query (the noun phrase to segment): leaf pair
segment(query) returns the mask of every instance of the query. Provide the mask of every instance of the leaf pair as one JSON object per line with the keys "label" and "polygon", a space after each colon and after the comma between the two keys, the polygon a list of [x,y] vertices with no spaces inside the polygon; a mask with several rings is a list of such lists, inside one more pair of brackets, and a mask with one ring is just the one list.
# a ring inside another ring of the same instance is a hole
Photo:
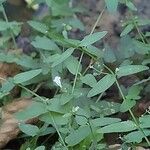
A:
{"label": "leaf pair", "polygon": [[[92,97],[103,92],[104,92],[115,83],[116,79],[116,76],[112,74],[108,74],[106,75],[102,78],[102,79],[97,82],[96,82],[94,77],[91,75],[87,75],[83,78],[81,78],[82,82],[92,87],[93,88],[89,91],[88,96],[88,97]],[[116,69],[116,73],[115,73],[117,76],[119,78],[123,76],[125,76],[137,73],[142,71],[150,69],[149,68],[149,67],[141,65],[128,65],[126,66],[122,66]]]}

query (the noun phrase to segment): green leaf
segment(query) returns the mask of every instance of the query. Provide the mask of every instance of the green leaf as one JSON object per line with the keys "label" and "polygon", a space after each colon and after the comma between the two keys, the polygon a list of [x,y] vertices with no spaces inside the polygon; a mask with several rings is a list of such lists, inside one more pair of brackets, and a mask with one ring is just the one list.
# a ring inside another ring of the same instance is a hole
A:
{"label": "green leaf", "polygon": [[39,132],[40,131],[38,127],[34,125],[21,123],[20,125],[19,123],[19,129],[23,132],[29,136],[33,136],[32,137],[37,135]]}
{"label": "green leaf", "polygon": [[133,40],[133,42],[135,45],[135,52],[137,52],[139,54],[146,55],[144,54],[149,54],[150,50],[150,44],[148,44],[141,42],[137,40]]}
{"label": "green leaf", "polygon": [[144,59],[142,63],[142,65],[146,65],[150,64],[150,58],[148,59]]}
{"label": "green leaf", "polygon": [[36,36],[35,41],[34,40],[31,44],[36,48],[42,49],[45,50],[59,50],[58,46],[51,40],[48,38],[44,36],[45,37]]}
{"label": "green leaf", "polygon": [[15,113],[15,117],[20,121],[24,121],[28,120],[32,118],[34,118],[47,112],[45,105],[39,102],[33,102],[30,106],[23,110],[19,112]]}
{"label": "green leaf", "polygon": [[124,100],[120,107],[120,111],[123,112],[125,112],[132,108],[132,107],[136,105],[136,101],[132,99],[127,99],[125,100]]}
{"label": "green leaf", "polygon": [[[141,143],[143,138],[144,138],[144,136],[142,132],[140,131],[135,131],[133,132],[132,132],[124,136],[126,142],[129,143]],[[147,137],[148,136],[150,135],[150,130],[143,130],[143,131]]]}
{"label": "green leaf", "polygon": [[105,0],[105,1],[108,11],[112,13],[112,12],[116,12],[118,5],[118,0]]}
{"label": "green leaf", "polygon": [[111,74],[109,74],[105,76],[95,84],[91,90],[89,91],[88,96],[88,97],[92,97],[105,91],[114,84],[115,80],[115,76]]}
{"label": "green leaf", "polygon": [[125,65],[127,66],[122,66],[117,69],[116,71],[116,75],[120,78],[120,77],[129,75],[144,71],[144,70],[148,70],[149,68],[149,67],[141,65]]}
{"label": "green leaf", "polygon": [[86,46],[90,45],[103,38],[107,33],[107,31],[101,31],[103,32],[98,32],[85,36],[83,40],[81,41],[79,46]]}
{"label": "green leaf", "polygon": [[95,78],[92,74],[86,74],[85,76],[81,77],[82,84],[83,83],[89,85],[90,87],[94,87],[94,84],[95,86],[97,82]]}
{"label": "green leaf", "polygon": [[96,127],[100,127],[104,126],[118,122],[122,121],[121,120],[120,118],[114,118],[104,117],[106,118],[102,118],[92,119],[91,121],[92,125],[94,125]]}
{"label": "green leaf", "polygon": [[128,93],[126,97],[125,96],[126,100],[125,99],[121,105],[120,110],[121,112],[125,112],[132,108],[134,105],[135,107],[136,101],[136,100],[140,99],[140,95],[139,97],[140,91],[143,89],[139,86],[132,86],[128,89]]}
{"label": "green leaf", "polygon": [[128,7],[129,8],[134,11],[137,11],[137,9],[133,3],[131,1],[127,0],[126,3],[126,4]]}
{"label": "green leaf", "polygon": [[73,27],[73,28],[77,28],[83,31],[84,31],[84,26],[82,22],[77,18],[71,18],[73,19],[69,19],[69,25]]}
{"label": "green leaf", "polygon": [[20,59],[16,61],[16,64],[21,65],[21,66],[26,68],[29,69],[35,69],[39,67],[40,65],[39,61],[38,63],[39,60],[37,59],[33,59],[32,57],[25,55],[21,55]]}
{"label": "green leaf", "polygon": [[8,29],[9,27],[7,23],[8,22],[2,21],[0,21],[0,31],[4,31]]}
{"label": "green leaf", "polygon": [[68,49],[63,53],[61,54],[59,58],[55,61],[54,62],[52,65],[52,67],[54,67],[60,64],[64,61],[69,57],[70,57],[74,50],[74,48],[70,48]]}
{"label": "green leaf", "polygon": [[99,103],[95,103],[91,105],[90,104],[90,108],[96,112],[102,114],[102,116],[109,116],[118,112],[119,112],[120,108],[120,104],[119,103],[109,102],[105,100],[101,101],[97,102]]}
{"label": "green leaf", "polygon": [[43,71],[40,69],[35,69],[37,70],[32,70],[28,71],[18,74],[15,76],[14,77],[14,83],[18,84],[21,83],[25,82],[35,77],[41,73]]}
{"label": "green leaf", "polygon": [[121,34],[120,37],[121,35],[121,37],[126,35],[130,32],[131,32],[134,27],[134,25],[132,24],[128,24],[124,29]]}
{"label": "green leaf", "polygon": [[8,78],[7,81],[2,83],[2,86],[1,91],[3,91],[5,93],[10,92],[15,86],[15,85],[12,78]]}
{"label": "green leaf", "polygon": [[146,115],[144,116],[143,116],[139,118],[140,126],[142,128],[150,128],[150,115]]}
{"label": "green leaf", "polygon": [[137,100],[141,98],[140,97],[139,95],[142,89],[140,86],[131,86],[128,90],[128,95],[127,93],[126,99],[133,99]]}
{"label": "green leaf", "polygon": [[60,100],[59,95],[55,95],[57,96],[53,98],[49,101],[51,102],[48,106],[47,104],[47,109],[52,112],[62,113],[63,114],[68,113],[68,111],[72,109],[70,104],[68,103],[67,102],[64,106],[63,104],[63,108],[61,103]]}
{"label": "green leaf", "polygon": [[28,23],[31,27],[40,32],[44,34],[46,34],[48,30],[48,27],[44,24],[40,22],[34,21],[28,21]]}
{"label": "green leaf", "polygon": [[98,58],[102,58],[103,54],[103,51],[92,45],[89,45],[85,48],[84,49],[85,51],[92,55],[96,56]]}
{"label": "green leaf", "polygon": [[69,93],[62,93],[60,96],[60,101],[61,105],[64,105],[70,101],[73,97],[73,95]]}
{"label": "green leaf", "polygon": [[60,0],[46,0],[47,5],[51,8],[52,11],[52,15],[55,16],[72,16],[73,14],[73,10],[71,7],[70,8],[68,3],[70,2],[67,0],[62,0],[64,1]]}
{"label": "green leaf", "polygon": [[66,68],[70,71],[68,72],[72,73],[74,76],[76,73],[79,65],[79,73],[82,69],[81,62],[80,65],[78,60],[76,60],[78,59],[72,56],[69,57],[69,58],[65,60],[65,63],[64,61]]}
{"label": "green leaf", "polygon": [[39,119],[42,121],[46,122],[46,123],[54,125],[54,120],[55,122],[55,124],[60,125],[66,125],[68,122],[69,118],[64,116],[61,114],[53,112],[48,112],[48,113],[41,115]]}
{"label": "green leaf", "polygon": [[80,127],[76,130],[70,133],[65,139],[66,143],[70,146],[72,146],[76,145],[86,138],[91,132],[90,127],[88,126],[82,126]]}
{"label": "green leaf", "polygon": [[85,116],[79,116],[77,115],[76,114],[75,119],[78,125],[86,125],[88,122],[87,118],[83,117]]}
{"label": "green leaf", "polygon": [[123,132],[127,132],[132,131],[137,129],[137,128],[134,122],[132,121],[128,121],[130,120],[127,121],[119,122],[112,124],[109,125],[101,128],[96,131],[99,133],[111,133],[120,132],[118,133]]}
{"label": "green leaf", "polygon": [[104,52],[104,56],[103,57],[105,62],[112,63],[116,61],[116,57],[114,53],[114,50],[110,48],[110,47],[106,45]]}
{"label": "green leaf", "polygon": [[45,146],[40,146],[35,149],[36,150],[45,150]]}

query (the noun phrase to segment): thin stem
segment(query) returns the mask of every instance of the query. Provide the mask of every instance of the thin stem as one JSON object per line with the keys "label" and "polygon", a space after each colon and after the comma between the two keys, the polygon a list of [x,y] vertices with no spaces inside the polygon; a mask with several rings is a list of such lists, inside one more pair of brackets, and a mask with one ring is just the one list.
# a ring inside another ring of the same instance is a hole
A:
{"label": "thin stem", "polygon": [[82,75],[84,76],[85,74],[89,69],[93,63],[93,59],[91,59],[89,64],[85,70]]}
{"label": "thin stem", "polygon": [[138,82],[134,84],[134,86],[137,85],[142,84],[146,82],[150,81],[150,77],[146,78],[148,79],[143,79],[143,80]]}
{"label": "thin stem", "polygon": [[88,122],[92,136],[93,137],[93,141],[95,149],[96,149],[97,141],[95,138],[94,134],[91,123],[90,124],[90,119],[89,118],[85,116],[80,114],[75,114],[78,116],[80,116],[86,118]]}
{"label": "thin stem", "polygon": [[[136,125],[139,130],[139,132],[140,130],[143,135],[148,145],[150,146],[150,142],[144,132],[142,128],[140,127],[138,122],[133,113],[131,109],[129,109],[129,112],[134,121]],[[124,101],[126,101],[126,99],[122,91],[122,89],[121,89],[117,79],[116,78],[116,83],[120,93]]]}
{"label": "thin stem", "polygon": [[[143,135],[145,139],[149,146],[150,146],[150,142],[144,132],[142,128],[140,127],[138,122],[133,113],[131,109],[128,110],[132,118],[138,129]],[[126,101],[126,99],[123,93],[118,81],[117,78],[115,78],[116,82],[116,84],[120,93],[123,100],[124,101]],[[110,71],[110,73],[114,75],[115,76],[116,76],[110,68],[105,65],[103,66]]]}
{"label": "thin stem", "polygon": [[5,78],[0,77],[0,80],[7,81]]}
{"label": "thin stem", "polygon": [[84,53],[83,51],[80,57],[80,58],[76,72],[74,81],[72,91],[73,94],[75,87],[76,83],[79,70],[80,66],[80,64],[82,60]]}
{"label": "thin stem", "polygon": [[144,41],[147,41],[146,37],[145,37],[138,27],[137,22],[136,22],[134,17],[132,11],[130,11],[130,14],[132,18],[132,21],[141,39],[144,44],[147,43]]}
{"label": "thin stem", "polygon": [[95,103],[98,103],[99,101],[102,97],[105,92],[102,92],[97,99]]}
{"label": "thin stem", "polygon": [[100,21],[104,12],[106,7],[105,6],[99,15],[90,33],[91,34],[92,34]]}
{"label": "thin stem", "polygon": [[[59,131],[53,116],[52,115],[50,111],[49,111],[51,118],[53,122],[55,128],[58,134],[63,145],[66,149],[68,149]],[[29,89],[21,85],[19,85],[20,87],[24,89],[28,92],[37,97],[44,102],[46,100],[40,96]]]}
{"label": "thin stem", "polygon": [[51,112],[49,112],[53,122],[55,128],[58,134],[63,145],[66,149],[67,150],[68,150],[68,149],[60,133],[55,121],[53,116],[52,116]]}
{"label": "thin stem", "polygon": [[40,96],[34,92],[27,88],[19,84],[18,86],[30,93],[38,98],[43,102],[46,100],[44,99]]}
{"label": "thin stem", "polygon": [[[81,54],[79,62],[76,73],[73,85],[72,92],[73,94],[74,91],[77,79],[79,69],[80,65],[81,62],[84,54],[84,51],[82,51],[82,54]],[[104,12],[105,8],[104,8],[98,17],[90,33],[91,35],[93,33],[98,23],[99,23],[102,16]]]}
{"label": "thin stem", "polygon": [[145,44],[145,41],[143,36],[140,30],[137,25],[137,24],[134,20],[133,18],[133,22],[136,29],[143,43]]}
{"label": "thin stem", "polygon": [[11,27],[9,25],[8,17],[7,17],[3,4],[1,4],[2,8],[2,12],[5,20],[7,24],[9,27],[10,32],[12,40],[14,44],[14,47],[17,48],[17,46],[14,35],[13,34]]}

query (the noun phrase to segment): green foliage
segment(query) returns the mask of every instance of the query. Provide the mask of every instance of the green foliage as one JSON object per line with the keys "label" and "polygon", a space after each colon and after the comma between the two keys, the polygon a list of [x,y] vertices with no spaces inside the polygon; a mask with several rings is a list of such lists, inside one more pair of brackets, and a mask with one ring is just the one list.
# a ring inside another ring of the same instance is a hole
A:
{"label": "green foliage", "polygon": [[108,88],[114,84],[115,80],[115,76],[110,74],[107,74],[107,75],[97,82],[89,92],[88,95],[88,97],[92,97],[107,90]]}
{"label": "green foliage", "polygon": [[19,124],[19,127],[21,131],[30,136],[34,136],[38,134],[39,130],[40,129],[36,126],[28,124]]}
{"label": "green foliage", "polygon": [[116,12],[118,4],[118,0],[105,0],[106,5],[109,12]]}
{"label": "green foliage", "polygon": [[[7,53],[8,45],[14,47],[15,43],[10,42],[20,33],[22,23],[5,20],[0,20],[0,30],[1,34],[0,41],[0,61],[6,63],[14,63],[20,66],[22,71],[13,77],[6,78],[0,77],[3,82],[0,89],[0,94],[1,104],[5,104],[5,99],[12,100],[9,96],[15,86],[21,87],[21,96],[32,97],[32,104],[27,108],[15,114],[15,116],[19,121],[19,128],[25,134],[21,137],[28,140],[21,146],[20,150],[43,150],[51,148],[52,150],[89,149],[108,149],[108,145],[105,141],[105,134],[114,133],[121,133],[123,142],[122,147],[130,145],[134,147],[136,143],[143,144],[146,142],[150,146],[149,138],[150,134],[150,114],[148,109],[140,118],[134,114],[134,109],[144,96],[146,97],[149,90],[149,66],[150,62],[149,57],[150,52],[149,35],[149,31],[145,35],[139,29],[140,26],[150,25],[149,19],[142,19],[134,16],[126,20],[122,23],[123,27],[118,46],[114,50],[110,45],[104,44],[103,51],[94,45],[107,36],[107,31],[94,31],[94,26],[91,33],[80,39],[71,39],[71,33],[77,29],[84,31],[84,25],[75,14],[76,12],[81,13],[81,8],[72,6],[70,0],[40,0],[36,1],[34,0],[27,4],[32,6],[44,2],[48,5],[49,11],[45,18],[39,19],[33,19],[27,22],[32,28],[31,44],[36,50],[28,55],[24,54]],[[116,12],[119,3],[125,4],[131,13],[137,10],[134,4],[131,0],[104,0],[108,11],[112,13]],[[50,136],[57,133],[58,138],[52,146],[45,140],[42,144],[37,140],[41,136]],[[35,125],[25,124],[25,121],[33,118],[38,118],[39,122]],[[125,122],[118,114],[122,114],[128,111],[130,115]],[[131,77],[135,77],[135,82],[129,83],[127,79]],[[47,96],[40,96],[45,95],[43,89],[49,89]],[[1,3],[0,11],[4,13],[3,3]],[[37,92],[40,87],[43,93]],[[122,79],[125,79],[127,83],[122,83]],[[130,33],[134,32],[131,38]]]}
{"label": "green foliage", "polygon": [[79,46],[87,46],[92,44],[104,37],[107,33],[108,32],[104,31],[102,32],[98,32],[85,36],[83,40],[81,41]]}
{"label": "green foliage", "polygon": [[125,76],[137,73],[142,71],[150,69],[148,68],[150,67],[139,65],[125,65],[127,66],[122,66],[116,69],[116,75],[119,77]]}

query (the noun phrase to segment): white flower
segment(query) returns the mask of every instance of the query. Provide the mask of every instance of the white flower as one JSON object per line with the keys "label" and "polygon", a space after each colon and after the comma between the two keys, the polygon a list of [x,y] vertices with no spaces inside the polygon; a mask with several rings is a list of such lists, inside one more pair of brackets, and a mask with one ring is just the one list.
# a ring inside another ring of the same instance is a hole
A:
{"label": "white flower", "polygon": [[73,113],[77,112],[79,108],[79,106],[75,107],[73,107],[72,110]]}
{"label": "white flower", "polygon": [[91,65],[88,67],[91,69],[95,68]]}
{"label": "white flower", "polygon": [[37,4],[36,4],[32,6],[32,9],[37,10],[39,9],[39,5]]}
{"label": "white flower", "polygon": [[56,76],[53,81],[61,88],[62,88],[61,79],[61,77],[57,76]]}
{"label": "white flower", "polygon": [[118,72],[119,70],[119,68],[116,68],[115,72]]}

